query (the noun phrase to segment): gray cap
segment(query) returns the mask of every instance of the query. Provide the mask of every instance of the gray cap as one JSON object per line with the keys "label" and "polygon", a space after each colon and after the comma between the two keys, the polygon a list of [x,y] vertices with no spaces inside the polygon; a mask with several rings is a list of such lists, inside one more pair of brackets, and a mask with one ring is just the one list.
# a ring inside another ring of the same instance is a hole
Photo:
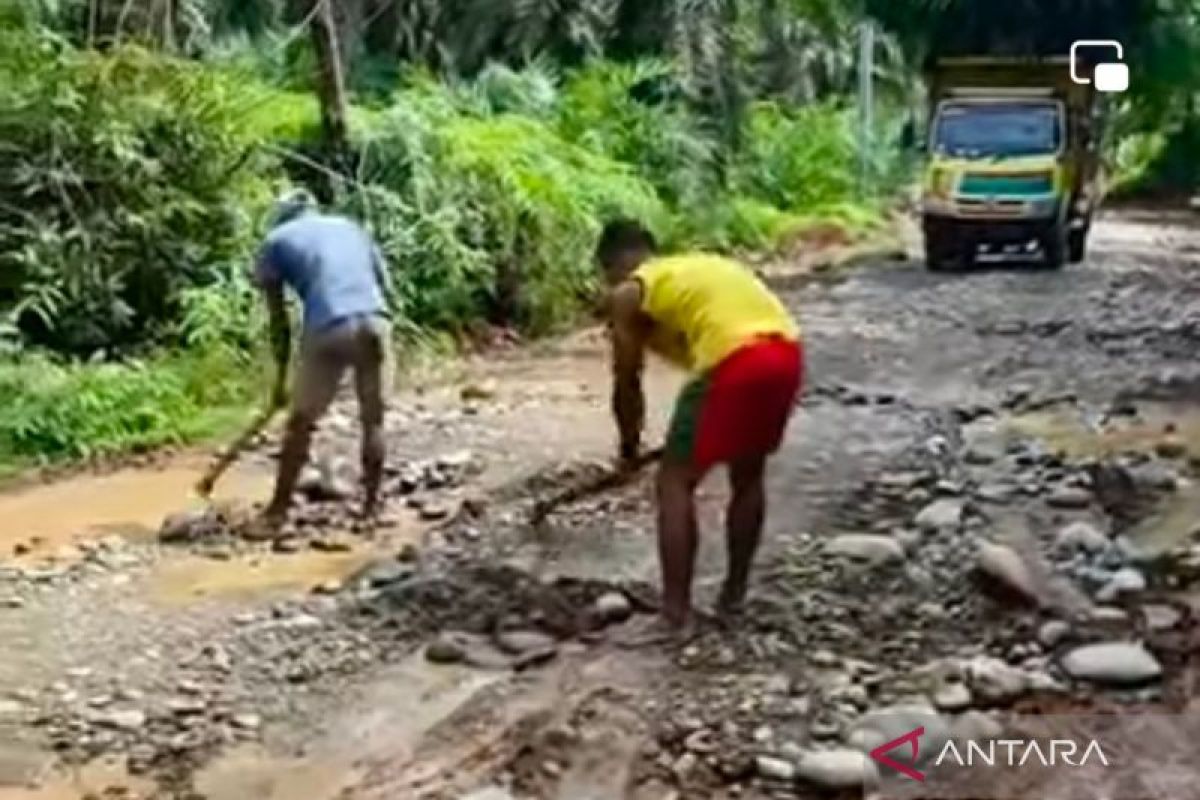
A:
{"label": "gray cap", "polygon": [[302,188],[288,190],[279,196],[275,202],[270,219],[270,227],[274,228],[286,223],[303,214],[317,209],[318,203],[315,197],[309,190]]}

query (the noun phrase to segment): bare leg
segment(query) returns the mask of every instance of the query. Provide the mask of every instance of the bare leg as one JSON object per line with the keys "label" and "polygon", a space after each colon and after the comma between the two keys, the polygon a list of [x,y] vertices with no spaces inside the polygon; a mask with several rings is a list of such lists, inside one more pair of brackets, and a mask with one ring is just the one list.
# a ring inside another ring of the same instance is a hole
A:
{"label": "bare leg", "polygon": [[749,575],[754,556],[760,544],[766,506],[764,484],[765,456],[753,456],[730,464],[730,476],[732,495],[727,511],[726,524],[728,571],[718,604],[721,613],[736,613],[742,606],[747,590]]}
{"label": "bare leg", "polygon": [[368,378],[364,379],[364,372],[360,370],[357,374],[361,424],[362,426],[361,461],[364,493],[363,516],[369,519],[378,511],[379,494],[382,481],[386,450],[383,426],[384,408],[377,373],[374,380]]}
{"label": "bare leg", "polygon": [[281,525],[286,517],[299,475],[308,458],[312,432],[315,420],[294,409],[289,415],[286,425],[274,492],[271,500],[263,515],[266,521],[276,526]]}
{"label": "bare leg", "polygon": [[698,533],[694,500],[694,492],[698,482],[690,465],[669,460],[663,462],[659,470],[657,483],[658,505],[658,540],[663,589],[662,615],[671,626],[681,628],[687,624],[691,606],[691,591],[698,538]]}
{"label": "bare leg", "polygon": [[307,341],[303,349],[294,393],[293,406],[286,424],[273,497],[263,514],[263,521],[271,528],[277,528],[285,521],[300,473],[308,459],[313,429],[332,401],[346,367],[345,359],[337,355],[335,334],[328,334],[327,338]]}

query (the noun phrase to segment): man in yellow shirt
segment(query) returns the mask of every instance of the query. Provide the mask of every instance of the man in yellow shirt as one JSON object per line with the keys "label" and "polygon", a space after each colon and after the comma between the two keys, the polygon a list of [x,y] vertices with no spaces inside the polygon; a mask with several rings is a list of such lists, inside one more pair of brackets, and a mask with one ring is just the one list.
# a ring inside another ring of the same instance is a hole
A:
{"label": "man in yellow shirt", "polygon": [[803,382],[804,358],[797,325],[780,302],[751,271],[736,261],[704,253],[657,258],[654,237],[636,222],[621,219],[605,227],[596,251],[608,285],[614,373],[613,409],[620,437],[620,457],[628,463],[637,457],[644,421],[644,397],[641,378],[647,349],[688,371],[692,377],[677,399],[657,480],[659,554],[663,587],[662,618],[648,640],[684,630],[690,620],[690,598],[698,536],[694,497],[696,487],[714,465],[728,464],[732,493],[726,516],[728,570],[718,606],[725,613],[737,611],[744,600],[750,568],[761,537],[765,511],[764,471],[767,459],[779,446]]}

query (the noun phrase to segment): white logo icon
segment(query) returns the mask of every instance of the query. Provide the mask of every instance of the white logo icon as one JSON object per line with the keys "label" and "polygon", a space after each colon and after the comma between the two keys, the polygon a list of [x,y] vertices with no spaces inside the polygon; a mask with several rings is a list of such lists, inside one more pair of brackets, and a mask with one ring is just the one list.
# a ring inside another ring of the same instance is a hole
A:
{"label": "white logo icon", "polygon": [[1124,92],[1129,88],[1130,78],[1128,65],[1123,63],[1124,49],[1122,44],[1114,40],[1082,40],[1073,42],[1070,53],[1070,71],[1072,80],[1076,83],[1085,85],[1093,83],[1092,79],[1080,76],[1078,68],[1078,50],[1082,47],[1109,47],[1115,49],[1119,61],[1097,64],[1094,71],[1094,85],[1099,92],[1115,93]]}

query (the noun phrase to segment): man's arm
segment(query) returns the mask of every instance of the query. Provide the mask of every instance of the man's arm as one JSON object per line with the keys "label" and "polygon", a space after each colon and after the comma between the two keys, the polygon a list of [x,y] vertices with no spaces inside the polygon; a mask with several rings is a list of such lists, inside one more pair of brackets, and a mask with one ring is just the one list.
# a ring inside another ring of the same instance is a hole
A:
{"label": "man's arm", "polygon": [[276,375],[272,395],[272,404],[278,408],[285,404],[288,371],[291,353],[291,338],[290,327],[285,304],[283,286],[278,281],[263,286],[268,312],[271,343],[276,366]]}
{"label": "man's arm", "polygon": [[614,385],[612,399],[612,407],[620,438],[620,455],[623,460],[634,459],[637,455],[644,425],[645,407],[642,377],[647,326],[641,310],[641,287],[636,281],[627,281],[616,288],[611,295],[611,330]]}
{"label": "man's arm", "polygon": [[281,407],[286,403],[287,376],[291,353],[291,335],[284,294],[284,283],[276,262],[279,256],[276,248],[269,241],[259,254],[252,273],[254,283],[262,290],[268,312],[269,332],[273,354],[276,365],[276,374],[271,398],[272,406]]}

